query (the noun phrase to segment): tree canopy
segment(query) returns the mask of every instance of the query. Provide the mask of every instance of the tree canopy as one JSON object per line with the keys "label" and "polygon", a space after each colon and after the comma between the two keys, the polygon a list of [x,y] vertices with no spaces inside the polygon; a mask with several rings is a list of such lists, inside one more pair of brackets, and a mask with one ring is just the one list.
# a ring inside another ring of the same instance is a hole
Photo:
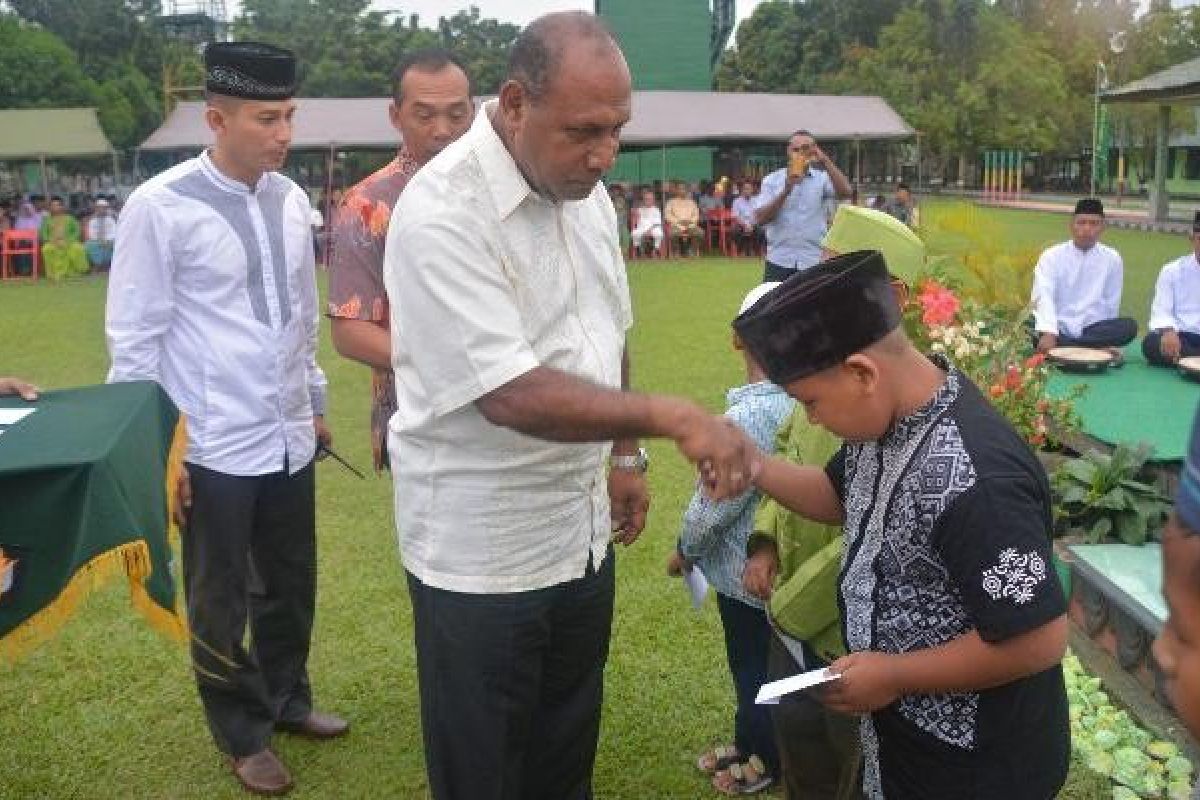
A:
{"label": "tree canopy", "polygon": [[[1111,83],[1123,83],[1200,55],[1200,7],[1171,10],[1168,4],[1156,3],[1142,16],[1135,0],[767,0],[738,29],[735,48],[726,52],[713,79],[717,89],[736,91],[858,93],[882,95],[919,132],[941,166],[972,159],[981,149],[1000,148],[1076,155],[1090,146],[1097,72],[1106,73]],[[1153,110],[1115,108],[1112,120],[1131,140],[1152,141]]]}
{"label": "tree canopy", "polygon": [[[930,152],[943,166],[974,157],[983,148],[1007,148],[1076,154],[1090,145],[1097,61],[1113,83],[1126,82],[1200,54],[1200,6],[1176,10],[1155,1],[1144,14],[1138,0],[766,0],[738,28],[735,45],[724,53],[714,73],[714,88],[730,91],[879,94],[921,132]],[[145,137],[163,118],[164,86],[197,85],[201,59],[192,44],[171,37],[161,21],[162,0],[6,0],[10,13],[0,12],[0,108],[96,105],[106,132],[117,147],[130,147]],[[309,96],[369,96],[390,93],[391,70],[406,50],[437,45],[445,46],[464,60],[478,94],[497,90],[518,26],[482,16],[476,6],[429,22],[402,10],[376,11],[369,0],[244,0],[231,29],[232,36],[274,42],[300,53],[300,93]],[[1112,120],[1128,141],[1144,138],[1154,120],[1144,109],[1113,109]]]}

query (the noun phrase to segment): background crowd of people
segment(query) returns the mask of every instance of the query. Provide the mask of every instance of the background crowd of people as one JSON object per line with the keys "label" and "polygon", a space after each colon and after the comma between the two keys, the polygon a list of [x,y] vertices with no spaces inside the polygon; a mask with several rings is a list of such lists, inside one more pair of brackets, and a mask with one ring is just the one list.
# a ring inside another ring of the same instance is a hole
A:
{"label": "background crowd of people", "polygon": [[[81,205],[71,206],[59,195],[32,194],[0,199],[0,236],[9,231],[24,231],[36,235],[39,254],[46,276],[56,281],[74,275],[83,275],[95,270],[107,270],[112,259],[119,205],[116,195],[83,195]],[[26,254],[14,256],[12,268],[18,276],[34,275],[34,256]]]}
{"label": "background crowd of people", "polygon": [[[761,255],[766,241],[763,229],[764,223],[756,213],[754,202],[760,195],[761,182],[746,176],[733,179],[724,176],[714,181],[704,180],[694,182],[672,179],[637,185],[618,182],[609,184],[610,195],[617,215],[623,249],[635,257],[664,254],[664,244],[669,244],[672,254],[697,255],[717,239],[716,233],[724,224],[731,243],[728,253],[739,256]],[[847,202],[882,211],[915,228],[919,221],[916,200],[906,183],[899,183],[891,197],[881,194],[872,195],[861,202],[856,189]],[[825,209],[826,223],[833,218],[837,203],[829,203]]]}

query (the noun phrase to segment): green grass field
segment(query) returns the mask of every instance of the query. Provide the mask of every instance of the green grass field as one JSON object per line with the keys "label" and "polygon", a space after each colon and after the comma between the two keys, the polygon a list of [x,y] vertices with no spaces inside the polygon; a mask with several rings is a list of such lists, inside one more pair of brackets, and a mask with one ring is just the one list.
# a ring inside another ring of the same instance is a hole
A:
{"label": "green grass field", "polygon": [[[57,638],[15,665],[0,665],[0,798],[6,800],[243,798],[204,730],[185,649],[151,632],[131,611],[124,586],[114,584],[95,593]],[[409,608],[392,520],[390,480],[359,481],[328,462],[319,467],[319,608],[310,668],[320,706],[348,715],[354,726],[349,738],[319,745],[281,736],[276,743],[297,779],[296,798],[424,798],[425,794]],[[664,568],[692,482],[692,472],[667,444],[651,443],[653,507],[648,528],[638,544],[618,554],[618,596],[596,781],[597,797],[616,800],[687,800],[716,796],[692,766],[696,753],[709,744],[730,737],[732,696],[714,604],[695,614]],[[629,266],[637,323],[631,344],[635,384],[639,389],[684,394],[719,412],[726,388],[741,382],[740,363],[730,348],[728,324],[744,292],[760,279],[759,262],[716,260],[635,263]],[[91,278],[60,285],[0,284],[0,374],[20,374],[50,389],[102,382],[107,365],[103,337],[104,280]],[[321,356],[332,390],[330,420],[338,448],[356,465],[369,466],[367,370],[334,355],[324,330]],[[1157,267],[1187,250],[1182,238],[1115,232],[1107,238],[1126,255],[1126,311],[1144,320]],[[1065,235],[1065,217],[988,211],[1014,244],[1047,244]],[[1107,782],[1077,769],[1063,797],[1107,798]]]}

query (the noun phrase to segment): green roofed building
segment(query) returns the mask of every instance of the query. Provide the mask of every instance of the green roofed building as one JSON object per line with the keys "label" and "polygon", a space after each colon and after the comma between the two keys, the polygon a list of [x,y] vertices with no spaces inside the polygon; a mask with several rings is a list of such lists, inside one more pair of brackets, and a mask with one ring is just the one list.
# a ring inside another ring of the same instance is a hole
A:
{"label": "green roofed building", "polygon": [[[711,89],[713,69],[725,46],[734,24],[734,0],[604,0],[595,0],[595,13],[604,19],[620,42],[631,71],[635,90],[680,90],[707,91]],[[610,175],[615,180],[649,182],[663,175],[693,181],[712,177],[712,148],[707,146],[668,147],[665,153],[660,149],[622,152]]]}

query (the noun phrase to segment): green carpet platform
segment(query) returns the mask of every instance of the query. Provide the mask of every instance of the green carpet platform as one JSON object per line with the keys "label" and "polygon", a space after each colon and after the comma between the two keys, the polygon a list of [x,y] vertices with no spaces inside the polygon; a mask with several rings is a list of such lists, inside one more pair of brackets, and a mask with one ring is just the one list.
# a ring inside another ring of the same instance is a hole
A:
{"label": "green carpet platform", "polygon": [[1082,421],[1081,432],[1092,439],[1107,445],[1147,443],[1154,447],[1152,461],[1161,463],[1180,462],[1185,455],[1193,417],[1200,398],[1200,383],[1184,377],[1178,370],[1148,365],[1141,352],[1141,341],[1137,340],[1125,348],[1125,366],[1096,373],[1064,372],[1055,368],[1049,384],[1050,394],[1064,396],[1076,383],[1088,386],[1087,393],[1075,404]]}

